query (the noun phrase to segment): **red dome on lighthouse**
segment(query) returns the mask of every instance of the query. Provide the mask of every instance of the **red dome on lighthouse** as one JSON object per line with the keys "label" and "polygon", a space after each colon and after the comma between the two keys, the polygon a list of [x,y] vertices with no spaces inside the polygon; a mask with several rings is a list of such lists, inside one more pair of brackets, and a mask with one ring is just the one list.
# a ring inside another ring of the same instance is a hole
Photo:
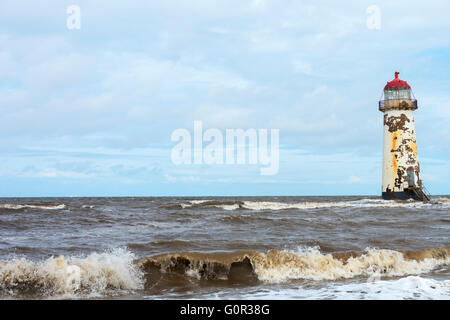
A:
{"label": "red dome on lighthouse", "polygon": [[389,82],[388,81],[386,85],[384,88],[385,90],[391,88],[410,88],[409,84],[407,82],[400,79],[398,77],[399,72],[395,72],[395,79]]}

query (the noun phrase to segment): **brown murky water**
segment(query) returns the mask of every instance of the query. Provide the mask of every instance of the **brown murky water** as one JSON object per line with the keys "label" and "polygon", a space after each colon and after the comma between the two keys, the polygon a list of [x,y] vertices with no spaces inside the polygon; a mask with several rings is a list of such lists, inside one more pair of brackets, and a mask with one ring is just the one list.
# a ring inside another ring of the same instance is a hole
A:
{"label": "brown murky water", "polygon": [[46,299],[50,298],[127,299],[345,299],[450,299],[450,198],[442,195],[429,203],[409,201],[384,201],[377,197],[247,197],[207,198],[8,198],[0,199],[0,297],[4,299]]}

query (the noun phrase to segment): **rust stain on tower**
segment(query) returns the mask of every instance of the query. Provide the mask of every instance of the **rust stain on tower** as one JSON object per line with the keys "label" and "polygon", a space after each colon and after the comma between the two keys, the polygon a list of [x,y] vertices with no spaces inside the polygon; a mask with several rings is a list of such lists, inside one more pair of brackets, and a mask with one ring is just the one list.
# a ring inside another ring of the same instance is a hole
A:
{"label": "rust stain on tower", "polygon": [[384,113],[383,123],[384,123],[383,171],[382,196],[385,199],[412,199],[426,201],[430,199],[423,189],[423,185],[421,181],[414,124],[414,117],[413,113],[417,108],[417,102],[408,83],[398,78],[399,73],[395,71],[395,78],[384,86],[383,96],[379,103],[379,110]]}

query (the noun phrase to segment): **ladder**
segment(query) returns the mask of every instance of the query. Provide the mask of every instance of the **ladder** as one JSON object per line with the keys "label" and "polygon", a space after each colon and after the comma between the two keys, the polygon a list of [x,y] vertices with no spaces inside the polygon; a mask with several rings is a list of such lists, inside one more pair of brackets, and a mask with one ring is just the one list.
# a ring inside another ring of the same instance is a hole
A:
{"label": "ladder", "polygon": [[425,186],[423,184],[422,189],[422,190],[424,194],[428,199],[429,202],[431,199],[431,194]]}
{"label": "ladder", "polygon": [[430,201],[431,200],[431,196],[427,189],[423,186],[423,188],[416,187],[412,187],[410,188],[415,195],[416,195],[418,199],[424,202]]}

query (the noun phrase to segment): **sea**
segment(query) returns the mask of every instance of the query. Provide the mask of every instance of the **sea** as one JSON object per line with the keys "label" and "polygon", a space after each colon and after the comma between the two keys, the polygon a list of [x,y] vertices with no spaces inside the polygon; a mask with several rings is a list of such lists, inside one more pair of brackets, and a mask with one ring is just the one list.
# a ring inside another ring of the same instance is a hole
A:
{"label": "sea", "polygon": [[318,197],[132,197],[70,198],[0,198],[0,299],[145,299],[149,300],[196,299],[269,300],[336,299],[450,299],[450,196],[435,196],[430,202],[406,201],[386,201],[374,196],[350,196]]}

